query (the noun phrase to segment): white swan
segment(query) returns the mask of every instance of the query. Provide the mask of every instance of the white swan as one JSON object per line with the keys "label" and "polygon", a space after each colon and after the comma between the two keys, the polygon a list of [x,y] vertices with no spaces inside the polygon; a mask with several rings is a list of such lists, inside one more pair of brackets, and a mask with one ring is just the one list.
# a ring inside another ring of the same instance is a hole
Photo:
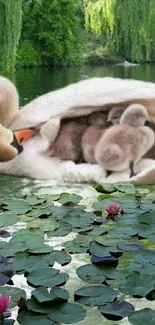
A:
{"label": "white swan", "polygon": [[[60,120],[60,116],[64,116],[68,117],[89,114],[93,111],[108,110],[115,105],[126,105],[137,102],[146,105],[150,114],[155,117],[155,84],[132,80],[125,80],[114,78],[93,78],[87,80],[81,81],[77,83],[49,93],[39,97],[26,105],[18,112],[14,113],[14,121],[9,125],[10,129],[15,130],[33,126],[51,119],[50,124],[52,131],[52,140],[53,142],[59,130]],[[0,173],[11,174],[30,177],[40,179],[54,179],[58,181],[75,182],[105,182],[105,173],[99,165],[85,164],[76,165],[73,161],[61,161],[56,158],[48,156],[46,149],[49,144],[48,140],[39,135],[27,141],[24,145],[24,149],[22,153],[11,161],[4,163],[0,163]],[[155,169],[154,165],[150,167],[150,161],[142,166],[143,172],[138,175],[131,180],[138,183],[144,183],[148,181],[155,183]],[[118,173],[117,181],[122,181],[121,173]],[[128,171],[123,179],[124,180],[129,180]],[[106,182],[112,181],[112,177],[110,180],[106,179]],[[0,95],[1,93],[1,85],[0,87]],[[151,172],[151,177],[149,176]]]}

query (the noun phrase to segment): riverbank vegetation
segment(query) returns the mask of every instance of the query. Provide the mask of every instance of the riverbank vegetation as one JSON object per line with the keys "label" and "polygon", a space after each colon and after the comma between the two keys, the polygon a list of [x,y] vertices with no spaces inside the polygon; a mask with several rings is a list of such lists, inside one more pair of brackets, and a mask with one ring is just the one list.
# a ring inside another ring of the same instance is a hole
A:
{"label": "riverbank vegetation", "polygon": [[0,44],[0,68],[8,71],[13,70],[15,66],[22,66],[26,67],[46,65],[47,66],[60,66],[79,65],[83,63],[90,64],[94,64],[115,63],[126,60],[133,62],[151,62],[155,60],[155,37],[154,31],[155,5],[154,0],[98,0],[96,1],[90,0],[14,0],[6,1],[0,0],[1,23]]}

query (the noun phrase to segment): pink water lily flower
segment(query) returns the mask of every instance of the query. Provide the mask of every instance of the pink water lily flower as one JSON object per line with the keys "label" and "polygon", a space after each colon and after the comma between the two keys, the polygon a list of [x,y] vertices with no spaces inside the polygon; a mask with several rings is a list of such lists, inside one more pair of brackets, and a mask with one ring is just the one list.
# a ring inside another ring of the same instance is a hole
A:
{"label": "pink water lily flower", "polygon": [[0,295],[0,312],[1,314],[5,312],[7,309],[9,305],[10,300],[10,296],[4,296]]}
{"label": "pink water lily flower", "polygon": [[120,207],[120,205],[116,203],[112,203],[110,204],[106,207],[106,211],[107,211],[109,215],[114,216],[118,214]]}

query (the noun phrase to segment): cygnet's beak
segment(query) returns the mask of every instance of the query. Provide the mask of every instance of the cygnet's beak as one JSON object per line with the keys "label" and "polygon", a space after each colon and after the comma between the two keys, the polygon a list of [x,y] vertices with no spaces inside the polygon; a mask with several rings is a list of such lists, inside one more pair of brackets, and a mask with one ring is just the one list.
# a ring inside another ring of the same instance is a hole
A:
{"label": "cygnet's beak", "polygon": [[109,120],[107,120],[106,125],[108,127],[110,127],[114,124]]}
{"label": "cygnet's beak", "polygon": [[146,119],[145,126],[146,126],[150,127],[155,133],[155,123],[153,121],[147,120]]}

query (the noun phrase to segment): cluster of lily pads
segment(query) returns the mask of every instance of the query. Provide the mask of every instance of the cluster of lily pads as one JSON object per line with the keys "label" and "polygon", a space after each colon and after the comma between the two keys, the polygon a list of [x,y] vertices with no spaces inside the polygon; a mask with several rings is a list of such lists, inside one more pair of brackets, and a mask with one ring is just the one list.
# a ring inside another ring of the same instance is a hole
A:
{"label": "cluster of lily pads", "polygon": [[[130,295],[131,300],[145,298],[154,302],[155,296],[155,199],[152,195],[147,196],[132,185],[117,184],[112,186],[95,186],[96,191],[100,192],[96,202],[92,206],[92,212],[88,211],[86,206],[80,204],[82,197],[78,195],[65,193],[55,196],[38,197],[30,194],[26,198],[2,200],[1,204],[0,225],[0,238],[0,295],[10,295],[10,308],[18,305],[19,309],[17,320],[22,325],[47,325],[74,324],[84,319],[89,311],[85,306],[97,306],[100,313],[107,319],[118,321],[127,316],[129,323],[134,325],[145,324],[151,325],[155,323],[155,310],[147,308],[136,311],[133,305],[127,301]],[[83,282],[83,286],[74,292],[74,297],[70,297],[72,302],[68,302],[70,294],[64,287],[69,278],[68,274],[53,267],[56,261],[63,267],[71,262],[72,254],[87,254],[90,263],[78,267],[75,271],[77,275]],[[74,240],[64,240],[63,250],[56,250],[44,243],[45,233],[49,238],[66,236],[71,233],[75,233]],[[14,274],[24,274],[28,284],[32,288],[31,299],[26,299],[26,291],[13,287],[13,278]],[[7,226],[14,225],[19,221],[27,223],[27,229],[17,230],[11,234],[5,230]],[[14,321],[5,319],[4,324],[12,325]],[[6,242],[5,238],[12,238]]]}

